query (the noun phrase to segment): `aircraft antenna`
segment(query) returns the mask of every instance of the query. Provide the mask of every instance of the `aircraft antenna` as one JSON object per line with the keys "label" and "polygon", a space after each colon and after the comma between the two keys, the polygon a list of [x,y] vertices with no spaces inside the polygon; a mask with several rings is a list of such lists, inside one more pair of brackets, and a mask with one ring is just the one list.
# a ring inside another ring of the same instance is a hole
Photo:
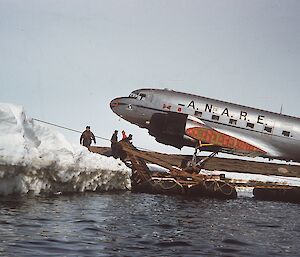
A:
{"label": "aircraft antenna", "polygon": [[283,104],[281,104],[280,113],[281,114],[282,114],[283,108]]}

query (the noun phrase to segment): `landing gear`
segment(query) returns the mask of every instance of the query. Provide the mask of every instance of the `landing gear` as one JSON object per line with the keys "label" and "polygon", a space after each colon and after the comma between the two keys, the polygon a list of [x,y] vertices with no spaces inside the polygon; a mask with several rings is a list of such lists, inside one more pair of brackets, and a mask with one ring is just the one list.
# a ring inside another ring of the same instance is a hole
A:
{"label": "landing gear", "polygon": [[195,149],[192,159],[191,163],[192,163],[193,166],[196,165],[197,161],[197,157],[198,149],[200,151],[199,147],[200,148],[199,146],[196,146]]}
{"label": "landing gear", "polygon": [[218,149],[210,154],[210,155],[204,158],[197,162],[197,156],[198,152],[201,152],[201,148],[205,145],[200,144],[202,143],[200,141],[199,145],[196,145],[195,149],[190,165],[191,166],[200,170],[201,170],[206,162],[212,158],[216,156],[219,151],[219,149]]}

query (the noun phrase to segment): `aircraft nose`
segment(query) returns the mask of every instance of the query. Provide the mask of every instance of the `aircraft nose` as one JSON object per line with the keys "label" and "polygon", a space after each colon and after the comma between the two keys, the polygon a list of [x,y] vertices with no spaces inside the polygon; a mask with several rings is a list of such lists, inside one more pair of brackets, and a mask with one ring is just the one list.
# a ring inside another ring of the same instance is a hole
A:
{"label": "aircraft nose", "polygon": [[126,101],[124,101],[124,98],[120,97],[121,98],[116,98],[111,101],[110,103],[110,107],[112,111],[116,114],[121,117],[123,117],[124,114],[126,110],[125,111]]}
{"label": "aircraft nose", "polygon": [[146,120],[149,120],[149,112],[147,116],[146,114],[137,107],[136,103],[135,101],[137,100],[127,97],[120,97],[113,99],[110,103],[110,107],[113,112],[120,117],[125,120],[130,122],[131,123],[136,124],[142,127],[145,127],[145,124]]}
{"label": "aircraft nose", "polygon": [[110,103],[110,107],[113,111],[115,107],[119,106],[119,99],[117,98],[115,99],[113,99]]}
{"label": "aircraft nose", "polygon": [[119,109],[120,105],[120,98],[117,98],[113,99],[110,103],[110,107],[113,112],[118,115],[122,114],[120,112],[120,107]]}

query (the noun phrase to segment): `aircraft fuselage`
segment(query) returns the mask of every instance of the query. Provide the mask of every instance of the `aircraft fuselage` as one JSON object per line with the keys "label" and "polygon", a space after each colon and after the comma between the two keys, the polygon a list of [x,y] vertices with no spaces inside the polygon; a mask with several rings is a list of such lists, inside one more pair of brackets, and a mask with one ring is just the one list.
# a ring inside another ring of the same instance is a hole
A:
{"label": "aircraft fuselage", "polygon": [[[261,153],[255,156],[267,157],[265,158],[287,160],[300,161],[300,120],[299,118],[231,103],[190,94],[164,89],[140,89],[132,92],[129,97],[123,97],[112,100],[111,105],[112,110],[119,116],[128,121],[139,126],[139,127],[148,129],[150,135],[155,136],[157,141],[168,145],[172,145],[178,148],[185,146],[195,147],[196,140],[185,134],[188,122],[190,117],[194,117],[204,122],[206,126],[213,128],[221,132],[244,141],[261,149]],[[235,154],[241,154],[230,149],[220,147],[219,151]],[[202,149],[209,151],[213,151],[216,147],[213,146]]]}

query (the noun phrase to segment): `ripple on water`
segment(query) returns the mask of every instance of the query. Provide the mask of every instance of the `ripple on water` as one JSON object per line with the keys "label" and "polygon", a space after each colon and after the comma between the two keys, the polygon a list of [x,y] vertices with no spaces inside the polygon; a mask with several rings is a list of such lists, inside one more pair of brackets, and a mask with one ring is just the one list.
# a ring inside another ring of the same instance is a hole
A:
{"label": "ripple on water", "polygon": [[83,219],[79,220],[75,220],[74,223],[81,223],[92,224],[96,223],[96,221],[91,219]]}
{"label": "ripple on water", "polygon": [[163,242],[159,242],[155,244],[156,246],[163,247],[175,247],[188,246],[192,246],[191,244],[185,241],[161,241]]}
{"label": "ripple on water", "polygon": [[33,199],[28,198],[16,199],[15,205],[10,201],[11,208],[2,202],[6,209],[0,212],[0,256],[39,256],[43,255],[64,256],[200,256],[268,256],[299,256],[300,221],[296,218],[299,212],[298,205],[287,205],[283,208],[278,204],[266,202],[262,203],[251,200],[220,201],[204,199],[192,202],[184,201],[180,198],[142,194],[109,194],[95,194],[75,196],[64,196],[53,198],[42,197]]}
{"label": "ripple on water", "polygon": [[0,220],[0,225],[9,225],[14,223],[12,223],[4,220]]}
{"label": "ripple on water", "polygon": [[226,244],[235,245],[243,246],[247,246],[251,244],[249,244],[235,239],[224,239],[222,242]]}
{"label": "ripple on water", "polygon": [[33,228],[40,228],[43,226],[40,224],[33,223],[35,224],[29,223],[22,223],[14,225],[19,228],[25,228],[27,227],[32,229]]}
{"label": "ripple on water", "polygon": [[150,226],[157,227],[164,229],[171,229],[175,228],[175,226],[170,224],[164,223],[160,224],[154,224]]}
{"label": "ripple on water", "polygon": [[104,230],[97,227],[86,227],[88,228],[84,228],[83,231],[92,232],[104,232]]}
{"label": "ripple on water", "polygon": [[282,226],[280,225],[265,223],[257,223],[256,225],[257,227],[268,228],[279,228]]}
{"label": "ripple on water", "polygon": [[239,253],[240,251],[241,250],[225,247],[217,247],[216,249],[218,252],[230,254],[228,253]]}

